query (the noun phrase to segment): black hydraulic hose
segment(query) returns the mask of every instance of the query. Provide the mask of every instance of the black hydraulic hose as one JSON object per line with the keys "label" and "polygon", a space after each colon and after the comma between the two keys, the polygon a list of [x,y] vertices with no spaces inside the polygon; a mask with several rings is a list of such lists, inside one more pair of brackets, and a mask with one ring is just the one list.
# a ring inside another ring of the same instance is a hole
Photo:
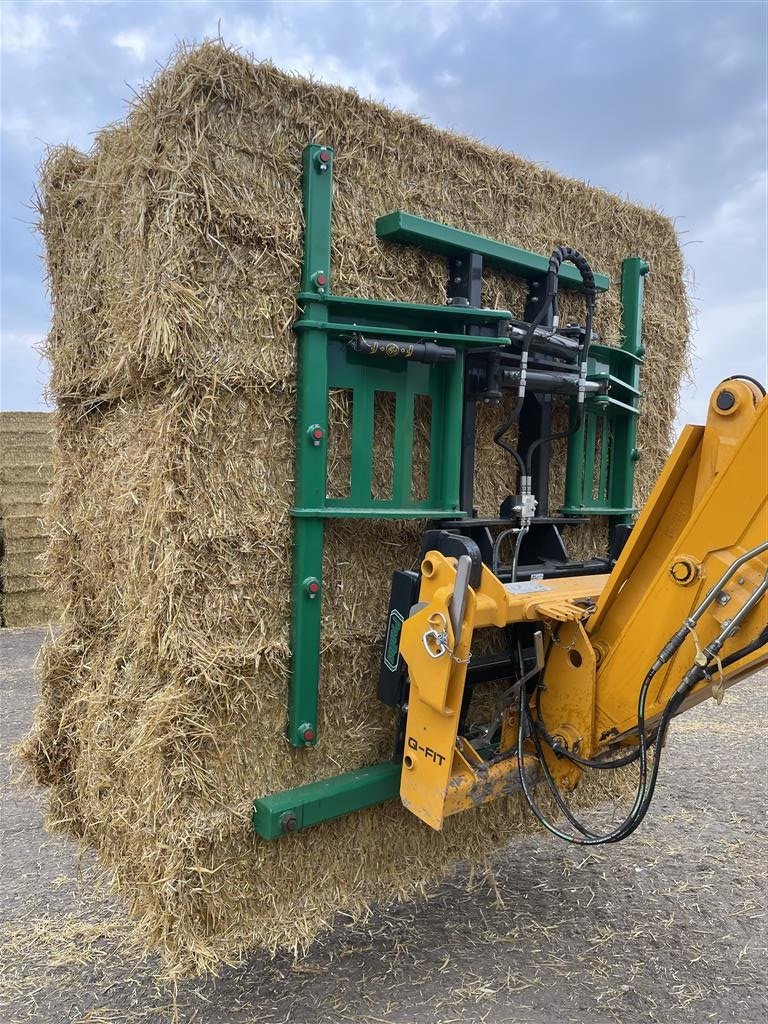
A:
{"label": "black hydraulic hose", "polygon": [[[597,834],[592,832],[582,823],[578,820],[568,806],[552,776],[542,747],[540,738],[536,729],[532,727],[531,735],[537,757],[551,794],[561,812],[574,828],[584,836],[590,838],[597,838]],[[529,728],[532,724],[529,715]]]}
{"label": "black hydraulic hose", "polygon": [[494,575],[498,575],[499,569],[499,559],[501,546],[504,540],[512,534],[519,533],[519,528],[513,527],[501,531],[494,540],[492,551],[491,568]]}
{"label": "black hydraulic hose", "polygon": [[[624,832],[621,838],[626,838],[636,830],[645,818],[655,790],[665,736],[672,719],[677,713],[685,699],[694,687],[705,678],[710,678],[711,663],[705,666],[696,664],[690,669],[669,699],[656,730],[656,747],[653,766],[642,803],[632,823]],[[768,644],[768,626],[754,640],[720,662],[723,668]],[[743,612],[751,602],[747,602],[742,611]]]}
{"label": "black hydraulic hose", "polygon": [[522,458],[514,447],[504,440],[504,437],[518,421],[524,399],[519,397],[512,411],[499,429],[494,435],[493,439],[496,444],[513,457],[517,465],[520,477],[525,476],[525,465]]}
{"label": "black hydraulic hose", "polygon": [[766,396],[766,388],[760,381],[746,374],[736,374],[725,378],[724,382],[732,380],[742,380],[750,382],[756,386],[764,397]]}
{"label": "black hydraulic hose", "polygon": [[[579,348],[578,359],[580,366],[580,374],[586,375],[586,365],[592,338],[594,312],[596,300],[596,288],[593,271],[585,258],[578,250],[562,247],[554,252],[550,262],[550,268],[558,255],[557,272],[563,261],[573,262],[581,275],[585,291],[586,315],[584,338]],[[580,429],[584,418],[584,392],[581,386],[579,390],[577,412],[572,424],[564,431],[556,432],[533,442],[528,449],[526,457],[526,475],[531,476],[534,455],[539,448],[552,442],[570,437]]]}
{"label": "black hydraulic hose", "polygon": [[[538,759],[550,787],[554,799],[563,814],[574,827],[585,836],[593,836],[575,817],[551,778],[538,737],[534,730],[532,736]],[[518,666],[521,677],[520,691],[522,695],[525,691],[525,684],[526,672],[521,648],[518,640],[517,651]],[[490,759],[489,764],[495,764],[505,760],[516,754],[519,749],[519,743],[518,748],[514,748],[498,753]]]}
{"label": "black hydraulic hose", "polygon": [[516,539],[511,568],[511,583],[517,582],[517,574],[520,555],[523,540],[529,531],[529,526],[525,524],[520,530]]}
{"label": "black hydraulic hose", "polygon": [[764,646],[768,644],[768,626],[766,626],[751,643],[746,645],[738,651],[734,652],[721,660],[723,668],[728,667],[736,661],[754,652]]}
{"label": "black hydraulic hose", "polygon": [[[640,770],[633,807],[619,826],[607,835],[599,836],[594,834],[575,836],[563,831],[545,817],[536,803],[530,791],[525,777],[523,753],[524,729],[526,724],[533,733],[532,723],[526,697],[522,687],[519,705],[518,741],[517,759],[518,763],[518,773],[523,793],[533,813],[548,831],[567,842],[577,845],[601,845],[620,840],[632,825],[636,815],[644,803],[647,781],[647,755],[645,739],[644,710],[645,700],[650,683],[655,673],[652,668],[647,675],[642,686],[638,703],[638,727],[643,729],[640,735]],[[544,775],[550,790],[557,788],[549,773],[545,770]]]}
{"label": "black hydraulic hose", "polygon": [[525,378],[529,349],[536,331],[546,316],[551,307],[557,311],[558,274],[563,262],[573,262],[581,276],[585,293],[586,311],[586,321],[584,338],[579,348],[579,360],[582,374],[584,374],[592,335],[592,328],[596,296],[596,288],[593,271],[583,254],[571,247],[561,246],[554,250],[549,261],[544,295],[541,307],[529,326],[521,346],[521,369],[520,390],[517,401],[510,413],[494,435],[494,442],[514,458],[521,477],[531,477],[532,456],[541,445],[570,436],[578,430],[583,420],[584,388],[580,388],[578,413],[569,429],[535,441],[528,450],[527,458],[524,462],[517,449],[504,440],[505,436],[519,420],[525,396]]}
{"label": "black hydraulic hose", "polygon": [[[540,726],[538,720],[535,724],[540,733],[556,755],[564,757],[568,760],[582,767],[591,769],[604,770],[624,767],[635,762],[641,756],[639,747],[635,748],[628,754],[614,759],[598,760],[583,758],[554,741]],[[653,743],[655,739],[651,738],[648,743],[649,748]]]}
{"label": "black hydraulic hose", "polygon": [[[513,457],[518,467],[520,476],[525,476],[525,464],[517,449],[503,439],[519,419],[525,397],[525,376],[529,351],[536,330],[546,317],[551,305],[557,301],[558,273],[563,257],[556,258],[561,250],[555,250],[550,259],[546,278],[545,291],[540,309],[529,325],[521,346],[521,371],[520,390],[517,401],[509,414],[494,435],[493,439],[496,444]],[[592,283],[594,287],[594,277]]]}
{"label": "black hydraulic hose", "polygon": [[[576,845],[599,845],[617,842],[631,835],[644,820],[655,792],[665,735],[671,721],[694,686],[709,675],[711,666],[693,665],[667,703],[650,743],[645,738],[645,702],[650,682],[661,664],[658,660],[645,677],[638,700],[638,713],[639,751],[641,766],[635,801],[632,809],[619,827],[607,835],[599,836],[588,832],[580,823],[577,827],[582,836],[569,835],[547,820],[535,803],[527,785],[523,763],[524,721],[535,735],[527,701],[522,686],[519,711],[520,717],[518,729],[518,771],[523,792],[537,819],[552,833],[566,841]],[[768,644],[768,626],[754,640],[720,662],[724,668]],[[543,763],[544,775],[553,798],[557,787],[547,767]],[[647,748],[655,742],[654,756],[649,774],[647,763]],[[562,798],[559,792],[555,802],[560,806]],[[570,811],[566,816],[572,821]]]}
{"label": "black hydraulic hose", "polygon": [[[624,767],[638,760],[640,753],[639,747],[620,757],[612,759],[593,759],[583,758],[567,749],[550,735],[544,727],[541,711],[541,688],[536,692],[536,711],[537,717],[534,724],[538,732],[556,756],[565,758],[582,767],[603,770]],[[653,742],[652,737],[648,744],[649,747]]]}

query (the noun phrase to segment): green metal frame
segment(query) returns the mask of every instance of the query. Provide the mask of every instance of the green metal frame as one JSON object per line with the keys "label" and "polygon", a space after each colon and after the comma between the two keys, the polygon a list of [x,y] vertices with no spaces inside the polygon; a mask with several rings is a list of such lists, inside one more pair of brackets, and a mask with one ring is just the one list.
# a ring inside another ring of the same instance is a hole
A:
{"label": "green metal frame", "polygon": [[393,762],[385,762],[267,796],[253,802],[252,824],[254,831],[264,839],[268,840],[381,803],[397,798],[400,784],[401,764]]}
{"label": "green metal frame", "polygon": [[636,445],[640,392],[640,370],[644,355],[642,340],[642,313],[645,275],[649,272],[649,264],[638,257],[623,260],[621,287],[622,313],[622,345],[618,347],[595,344],[590,349],[588,379],[606,384],[608,392],[586,397],[583,424],[570,439],[567,460],[565,499],[562,513],[568,515],[597,515],[610,517],[613,523],[630,523],[636,510],[633,504],[634,471],[639,455]]}
{"label": "green metal frame", "polygon": [[[526,279],[538,279],[547,274],[549,262],[548,257],[482,236],[435,222],[399,210],[376,220],[376,234],[382,240],[423,247],[432,252],[450,256],[471,252],[482,256],[485,264]],[[560,286],[582,290],[583,284],[580,273],[572,264],[563,263],[558,274]],[[594,277],[597,290],[603,292],[608,290],[610,283],[609,276],[595,273]]]}
{"label": "green metal frame", "polygon": [[[331,238],[333,149],[312,144],[304,150],[303,179],[305,246],[299,301],[302,314],[294,326],[298,337],[296,455],[291,640],[292,655],[287,734],[292,746],[303,747],[316,744],[322,593],[324,521],[329,518],[456,518],[461,515],[459,497],[464,361],[464,351],[472,346],[507,343],[505,327],[512,314],[505,311],[382,301],[332,295]],[[327,495],[329,389],[350,389],[352,401],[350,496],[336,499]],[[346,342],[363,330],[384,337],[447,343],[457,352],[454,362],[437,365],[421,364],[398,358],[379,362],[355,354]],[[373,498],[372,491],[375,392],[393,392],[397,404],[393,459],[393,489],[391,499]],[[428,492],[425,499],[417,500],[411,494],[414,417],[414,401],[418,395],[428,395],[433,405]],[[468,330],[477,327],[492,328],[493,336],[478,337]]]}
{"label": "green metal frame", "polygon": [[[305,244],[299,301],[301,314],[295,326],[298,341],[295,502],[288,738],[293,747],[308,747],[316,743],[321,619],[324,521],[329,518],[459,518],[459,477],[465,352],[475,346],[506,345],[509,311],[390,302],[332,294],[331,237],[333,149],[313,144],[305,149],[303,161]],[[254,800],[253,831],[268,840],[398,797],[401,765],[390,761]],[[607,415],[614,418],[614,448],[634,451],[641,347],[642,280],[649,267],[641,260],[624,261],[622,289],[624,336],[622,350],[593,345],[590,375],[610,382],[611,395],[591,400],[588,416]],[[375,227],[380,240],[410,245],[451,256],[469,252],[482,255],[486,263],[521,278],[538,278],[547,272],[548,258],[399,211],[378,219]],[[352,391],[351,464],[349,495],[341,499],[327,496],[329,390],[340,388]],[[423,340],[449,345],[457,351],[454,363],[429,365],[398,359],[376,361],[353,352],[348,343],[354,334],[365,332],[377,337]],[[394,393],[396,405],[392,497],[373,498],[371,484],[375,392]],[[429,395],[433,411],[428,494],[417,501],[411,491],[415,397]],[[588,509],[578,502],[569,512],[627,513],[631,504],[632,466],[620,482],[615,466],[611,477],[617,498],[613,506]],[[585,494],[576,470],[580,459],[583,474],[590,428],[587,424],[577,436],[573,466],[569,455],[569,503]],[[580,274],[564,263],[559,276],[563,287],[581,288]],[[597,289],[604,292],[610,286],[608,276],[595,274]],[[491,327],[481,336],[472,330]]]}

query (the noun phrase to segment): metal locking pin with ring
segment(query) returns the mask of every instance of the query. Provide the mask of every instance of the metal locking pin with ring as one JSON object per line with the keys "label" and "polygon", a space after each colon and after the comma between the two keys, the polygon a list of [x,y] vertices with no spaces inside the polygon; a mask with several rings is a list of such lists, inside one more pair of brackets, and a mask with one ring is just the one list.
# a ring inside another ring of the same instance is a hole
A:
{"label": "metal locking pin with ring", "polygon": [[429,656],[435,659],[442,657],[444,654],[449,652],[449,643],[447,631],[447,620],[443,614],[438,612],[432,614],[428,621],[432,628],[426,631],[423,635],[423,644]]}

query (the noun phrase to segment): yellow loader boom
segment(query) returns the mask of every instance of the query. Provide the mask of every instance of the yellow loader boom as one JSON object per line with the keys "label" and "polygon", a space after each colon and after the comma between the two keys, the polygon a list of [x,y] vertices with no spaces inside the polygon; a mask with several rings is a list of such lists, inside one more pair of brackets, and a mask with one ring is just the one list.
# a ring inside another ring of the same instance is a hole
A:
{"label": "yellow loader boom", "polygon": [[[440,829],[446,816],[522,788],[539,819],[559,837],[584,845],[619,841],[642,822],[653,794],[666,732],[672,717],[713,693],[719,701],[725,688],[768,664],[768,399],[755,383],[742,378],[725,380],[711,396],[706,426],[686,426],[611,573],[503,583],[483,564],[478,587],[469,586],[469,558],[429,551],[422,562],[419,601],[402,627],[400,650],[410,678],[400,793],[404,805],[433,828]],[[528,662],[520,651],[519,673],[498,701],[497,719],[474,735],[459,731],[467,672],[478,630],[530,623],[534,641]],[[612,768],[634,761],[640,765],[636,801],[624,822],[605,835],[596,835],[572,817],[561,791],[573,787],[585,767]],[[538,807],[531,786],[538,777],[546,782],[571,827],[566,829],[548,820]],[[500,743],[489,757],[484,742],[500,729]]]}

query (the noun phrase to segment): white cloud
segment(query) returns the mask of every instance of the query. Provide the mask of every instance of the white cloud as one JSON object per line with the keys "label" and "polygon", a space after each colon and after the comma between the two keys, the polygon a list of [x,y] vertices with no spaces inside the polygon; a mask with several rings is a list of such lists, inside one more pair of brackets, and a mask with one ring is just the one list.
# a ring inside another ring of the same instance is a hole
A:
{"label": "white cloud", "polygon": [[683,390],[678,425],[687,422],[704,423],[710,393],[723,378],[734,373],[746,373],[768,384],[768,297],[764,287],[755,288],[753,282],[765,280],[766,268],[765,228],[768,203],[768,173],[762,172],[749,177],[739,186],[729,188],[725,198],[703,219],[691,227],[690,235],[697,243],[688,255],[696,271],[695,301],[698,311],[693,337],[693,383]]}
{"label": "white cloud", "polygon": [[82,149],[88,149],[91,142],[91,134],[94,127],[90,110],[84,105],[79,108],[76,113],[62,109],[53,109],[47,101],[39,100],[37,104],[29,107],[26,111],[20,108],[12,108],[4,111],[0,128],[3,139],[14,146],[17,151],[35,155],[35,159],[39,158],[42,148],[47,145],[57,145],[68,142]]}
{"label": "white cloud", "polygon": [[646,5],[639,3],[633,3],[628,0],[601,0],[602,13],[608,22],[618,27],[624,27],[628,28],[636,26],[645,20],[648,12]]}
{"label": "white cloud", "polygon": [[764,245],[766,221],[766,210],[768,206],[768,171],[764,170],[748,179],[740,188],[731,191],[728,196],[715,210],[709,222],[700,229],[707,242],[723,241],[741,248],[750,244]]}
{"label": "white cloud", "polygon": [[729,375],[745,373],[768,385],[768,297],[764,291],[754,291],[726,301],[701,304],[694,333],[693,382],[682,389],[678,425],[678,429],[685,423],[705,423],[709,396],[719,382]]}
{"label": "white cloud", "polygon": [[151,38],[149,33],[136,29],[118,32],[111,40],[113,44],[119,48],[127,51],[133,55],[139,62],[144,62],[147,56],[151,42]]}
{"label": "white cloud", "polygon": [[39,345],[42,343],[44,336],[38,333],[5,331],[2,335],[2,349],[7,355],[9,351],[22,352],[29,351],[36,352]]}
{"label": "white cloud", "polygon": [[463,12],[461,3],[457,0],[424,0],[423,4],[413,5],[413,13],[417,15],[420,21],[425,20],[432,39],[437,40],[456,27],[462,14],[472,17],[469,8],[465,8]]}
{"label": "white cloud", "polygon": [[0,9],[0,48],[4,53],[30,57],[48,49],[51,44],[49,19],[35,12],[24,9],[19,5],[5,2]]}
{"label": "white cloud", "polygon": [[445,70],[435,75],[435,82],[439,85],[445,87],[453,87],[461,83],[462,79],[457,75],[449,71]]}
{"label": "white cloud", "polygon": [[351,64],[330,53],[324,46],[305,46],[295,32],[291,16],[293,5],[285,4],[273,12],[268,19],[259,23],[247,16],[224,21],[208,28],[207,36],[214,37],[220,32],[226,42],[241,47],[258,59],[270,61],[287,71],[344,87],[356,89],[361,95],[408,110],[416,110],[419,94],[401,76],[395,63],[380,55],[365,54],[359,63]]}
{"label": "white cloud", "polygon": [[48,377],[48,364],[41,356],[39,347],[43,340],[43,335],[29,332],[10,332],[3,332],[0,341],[0,350],[2,357],[0,364],[0,407],[5,411],[45,408],[42,392]]}

